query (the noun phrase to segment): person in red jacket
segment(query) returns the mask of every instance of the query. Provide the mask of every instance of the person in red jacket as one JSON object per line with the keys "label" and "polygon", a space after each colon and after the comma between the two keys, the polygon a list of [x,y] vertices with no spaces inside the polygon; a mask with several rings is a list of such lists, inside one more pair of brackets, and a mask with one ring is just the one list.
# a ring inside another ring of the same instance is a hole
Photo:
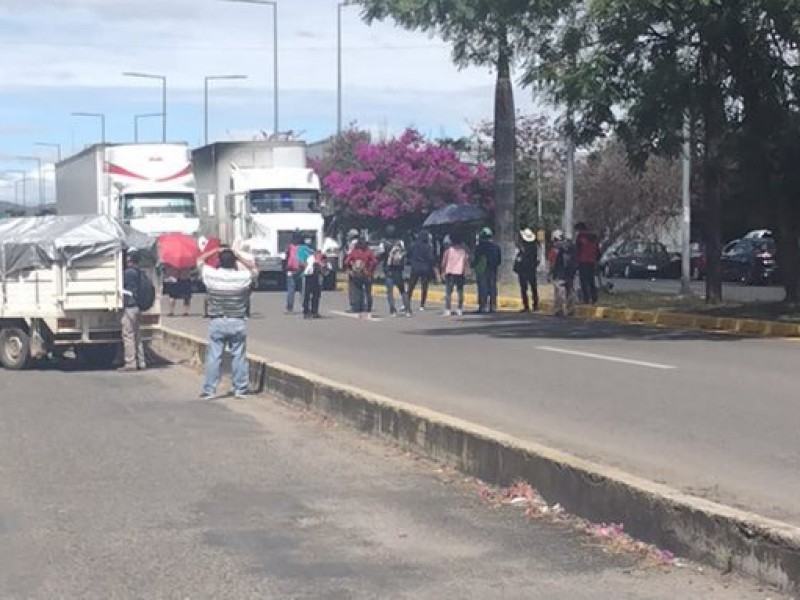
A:
{"label": "person in red jacket", "polygon": [[348,254],[344,262],[344,266],[352,283],[354,292],[353,301],[353,310],[360,316],[372,317],[373,303],[372,288],[374,273],[378,263],[377,256],[369,249],[365,237],[359,237],[355,246]]}
{"label": "person in red jacket", "polygon": [[581,292],[582,303],[595,305],[598,301],[598,292],[596,281],[597,264],[599,259],[600,252],[598,236],[589,230],[588,226],[584,223],[578,223],[575,227],[577,234],[575,243]]}

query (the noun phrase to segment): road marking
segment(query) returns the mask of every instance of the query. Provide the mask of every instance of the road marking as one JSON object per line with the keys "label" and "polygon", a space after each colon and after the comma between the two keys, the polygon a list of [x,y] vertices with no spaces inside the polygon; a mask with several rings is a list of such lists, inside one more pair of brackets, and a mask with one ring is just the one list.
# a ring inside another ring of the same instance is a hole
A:
{"label": "road marking", "polygon": [[661,370],[673,370],[678,368],[675,366],[648,362],[629,359],[618,357],[557,348],[548,346],[538,346],[538,350],[575,356],[631,365]]}
{"label": "road marking", "polygon": [[382,318],[373,316],[369,318],[362,317],[358,314],[354,313],[350,313],[343,311],[331,310],[330,313],[331,314],[358,320],[379,322],[383,320]]}

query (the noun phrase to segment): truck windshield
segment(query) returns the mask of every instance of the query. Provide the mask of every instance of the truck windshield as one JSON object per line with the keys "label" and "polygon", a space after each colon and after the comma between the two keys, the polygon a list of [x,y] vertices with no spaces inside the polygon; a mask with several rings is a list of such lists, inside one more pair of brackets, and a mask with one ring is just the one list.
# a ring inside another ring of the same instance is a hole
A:
{"label": "truck windshield", "polygon": [[312,213],[319,212],[319,195],[318,191],[302,190],[254,190],[249,193],[251,214],[285,213]]}
{"label": "truck windshield", "polygon": [[149,216],[174,215],[190,217],[196,216],[196,207],[194,195],[190,193],[153,193],[142,193],[124,196],[124,219],[143,218]]}

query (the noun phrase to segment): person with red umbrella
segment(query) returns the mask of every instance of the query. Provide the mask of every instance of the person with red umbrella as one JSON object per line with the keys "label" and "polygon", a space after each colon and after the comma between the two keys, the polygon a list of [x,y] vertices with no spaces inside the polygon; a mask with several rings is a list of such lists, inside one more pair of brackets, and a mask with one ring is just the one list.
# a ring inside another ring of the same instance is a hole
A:
{"label": "person with red umbrella", "polygon": [[191,274],[201,253],[196,238],[183,234],[166,234],[159,237],[158,245],[160,262],[165,266],[164,293],[170,298],[169,316],[174,316],[177,301],[182,299],[184,310],[183,315],[188,316],[191,308],[192,288]]}

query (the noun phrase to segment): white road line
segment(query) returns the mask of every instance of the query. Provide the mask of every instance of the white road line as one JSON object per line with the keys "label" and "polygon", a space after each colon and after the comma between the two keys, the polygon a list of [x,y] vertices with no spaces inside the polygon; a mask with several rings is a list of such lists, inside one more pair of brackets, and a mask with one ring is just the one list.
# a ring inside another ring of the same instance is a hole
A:
{"label": "white road line", "polygon": [[662,370],[673,370],[678,368],[676,366],[640,361],[618,357],[557,348],[548,346],[540,346],[536,349],[543,351],[570,355],[599,360],[655,369]]}
{"label": "white road line", "polygon": [[330,310],[329,313],[335,315],[349,318],[358,320],[379,322],[383,320],[382,318],[378,317],[372,317],[368,319],[364,317],[362,317],[355,313],[350,313],[342,311]]}

